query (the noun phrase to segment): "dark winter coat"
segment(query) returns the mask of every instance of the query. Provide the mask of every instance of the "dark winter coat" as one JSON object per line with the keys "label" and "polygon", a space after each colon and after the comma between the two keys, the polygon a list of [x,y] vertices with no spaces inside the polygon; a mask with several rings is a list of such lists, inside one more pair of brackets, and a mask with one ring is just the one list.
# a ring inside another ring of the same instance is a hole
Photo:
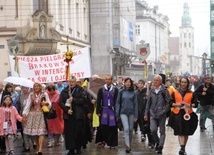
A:
{"label": "dark winter coat", "polygon": [[204,86],[205,87],[207,86],[203,84],[204,85],[200,85],[195,91],[196,95],[197,95],[199,102],[200,100],[200,104],[201,106],[210,105],[214,105],[214,97],[213,99],[214,93],[214,87],[211,83],[206,92],[206,95],[203,96],[202,94]]}
{"label": "dark winter coat", "polygon": [[[86,93],[84,89],[81,86],[77,85],[72,89],[76,89],[75,90],[72,95],[73,97],[72,106],[73,114],[71,115],[68,114],[69,107],[66,107],[65,105],[66,101],[69,97],[69,87],[67,87],[61,92],[60,96],[60,100],[59,105],[63,110],[64,112],[63,117],[64,119],[68,119],[71,116],[75,117],[75,119],[84,119],[85,114],[85,110],[84,108],[87,101],[86,100]],[[73,91],[71,90],[70,90],[71,92]]]}

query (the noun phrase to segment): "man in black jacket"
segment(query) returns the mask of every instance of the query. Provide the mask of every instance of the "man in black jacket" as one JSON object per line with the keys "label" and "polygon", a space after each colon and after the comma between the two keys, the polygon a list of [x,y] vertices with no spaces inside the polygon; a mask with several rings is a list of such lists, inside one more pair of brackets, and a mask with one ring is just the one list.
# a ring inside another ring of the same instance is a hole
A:
{"label": "man in black jacket", "polygon": [[205,83],[199,86],[195,91],[196,95],[197,95],[200,102],[200,128],[202,133],[205,129],[206,131],[205,122],[205,114],[208,112],[210,115],[212,121],[213,127],[214,128],[214,96],[214,87],[211,83],[211,77],[207,75],[204,80]]}
{"label": "man in black jacket", "polygon": [[154,142],[149,125],[150,125],[149,118],[148,121],[145,121],[144,119],[144,115],[146,106],[147,98],[147,94],[149,90],[146,90],[148,89],[144,87],[145,85],[145,81],[141,79],[138,82],[137,99],[138,97],[138,122],[140,127],[141,133],[141,140],[142,142],[145,141],[146,137],[147,134],[149,145],[148,143],[149,147],[149,148],[153,148]]}
{"label": "man in black jacket", "polygon": [[70,151],[66,155],[81,154],[81,147],[85,144],[84,141],[84,120],[85,114],[84,107],[86,103],[86,93],[84,89],[81,86],[77,85],[77,83],[76,79],[73,75],[69,81],[69,86],[67,87],[61,92],[60,97],[60,101],[59,105],[63,110],[64,125],[65,145],[66,149]]}

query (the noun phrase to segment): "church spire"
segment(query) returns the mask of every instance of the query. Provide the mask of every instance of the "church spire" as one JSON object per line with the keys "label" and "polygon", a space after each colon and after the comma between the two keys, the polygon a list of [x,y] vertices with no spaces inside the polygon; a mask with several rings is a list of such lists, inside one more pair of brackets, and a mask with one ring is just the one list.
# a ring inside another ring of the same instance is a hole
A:
{"label": "church spire", "polygon": [[192,27],[191,22],[191,18],[189,14],[189,8],[188,3],[185,2],[183,8],[183,10],[182,23],[181,27]]}

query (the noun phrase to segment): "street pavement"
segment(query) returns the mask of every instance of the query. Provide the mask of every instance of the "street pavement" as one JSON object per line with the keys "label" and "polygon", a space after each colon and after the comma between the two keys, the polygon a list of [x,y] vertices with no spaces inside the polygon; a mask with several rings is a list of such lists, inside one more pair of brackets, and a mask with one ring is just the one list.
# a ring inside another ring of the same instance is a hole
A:
{"label": "street pavement", "polygon": [[[201,132],[198,126],[197,130],[193,136],[190,136],[187,144],[186,149],[187,155],[214,155],[214,138],[212,125],[211,120],[208,119],[206,122],[207,131]],[[109,147],[102,148],[94,144],[94,140],[89,144],[87,145],[87,149],[83,149],[82,154],[87,155],[122,155],[126,154],[125,151],[125,147],[124,143],[123,134],[122,132],[119,132],[119,146],[114,149],[110,149]],[[166,138],[165,145],[163,151],[163,155],[178,155],[178,154],[180,147],[178,143],[178,139],[177,137],[173,135],[173,131],[170,127],[166,127]],[[129,155],[154,155],[156,154],[154,149],[152,149],[148,148],[148,141],[142,142],[140,140],[140,134],[134,134],[133,137],[132,147],[132,151]],[[43,154],[46,155],[66,155],[68,151],[64,149],[64,144],[62,141],[62,145],[57,147],[50,148],[46,148],[44,144],[44,147]],[[35,150],[31,147],[31,152],[27,153],[23,153],[22,143],[21,136],[18,136],[17,140],[14,142],[15,148],[15,154],[20,155],[33,155],[35,154]],[[46,140],[46,145],[47,143],[47,138]]]}

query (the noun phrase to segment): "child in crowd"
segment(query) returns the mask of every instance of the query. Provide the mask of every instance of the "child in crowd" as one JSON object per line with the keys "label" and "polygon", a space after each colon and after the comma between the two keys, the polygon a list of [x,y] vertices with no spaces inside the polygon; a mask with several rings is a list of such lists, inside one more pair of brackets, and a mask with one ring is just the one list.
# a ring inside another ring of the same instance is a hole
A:
{"label": "child in crowd", "polygon": [[0,106],[0,136],[4,136],[5,138],[6,151],[6,155],[10,155],[14,154],[13,136],[14,135],[15,135],[17,131],[16,120],[16,119],[21,122],[22,120],[23,122],[23,118],[19,115],[17,110],[16,109],[12,104],[12,99],[10,95],[5,95],[3,98],[3,103],[1,108]]}

